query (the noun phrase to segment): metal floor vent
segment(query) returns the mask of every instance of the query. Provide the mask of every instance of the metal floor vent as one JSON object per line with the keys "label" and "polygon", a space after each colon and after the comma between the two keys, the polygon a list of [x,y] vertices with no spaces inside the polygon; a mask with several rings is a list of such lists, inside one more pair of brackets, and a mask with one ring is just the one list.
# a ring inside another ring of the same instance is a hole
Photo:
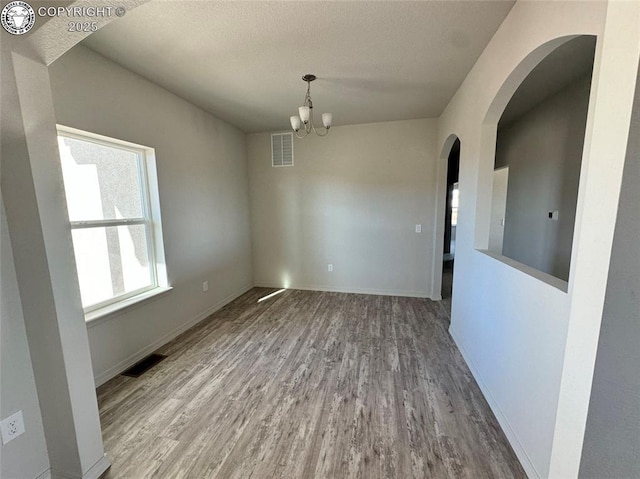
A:
{"label": "metal floor vent", "polygon": [[135,364],[131,367],[122,373],[120,375],[137,378],[167,357],[168,356],[164,355],[153,353]]}

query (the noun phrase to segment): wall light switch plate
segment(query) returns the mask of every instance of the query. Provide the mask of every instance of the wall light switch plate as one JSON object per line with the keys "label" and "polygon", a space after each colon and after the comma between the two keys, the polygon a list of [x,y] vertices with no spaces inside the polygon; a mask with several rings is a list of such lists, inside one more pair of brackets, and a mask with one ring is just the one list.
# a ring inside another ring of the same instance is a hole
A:
{"label": "wall light switch plate", "polygon": [[415,228],[415,232],[417,233],[421,233],[422,232],[422,228],[421,224],[416,224]]}
{"label": "wall light switch plate", "polygon": [[202,288],[203,292],[204,292],[208,291],[209,287],[209,285],[208,281],[204,281],[202,284]]}
{"label": "wall light switch plate", "polygon": [[333,272],[333,264],[328,264],[327,267],[328,272]]}
{"label": "wall light switch plate", "polygon": [[24,433],[25,431],[23,418],[22,411],[18,411],[18,412],[1,421],[0,425],[2,440],[3,444],[6,444],[17,437]]}
{"label": "wall light switch plate", "polygon": [[559,215],[559,214],[558,210],[548,211],[548,217],[549,219],[554,221],[558,221]]}

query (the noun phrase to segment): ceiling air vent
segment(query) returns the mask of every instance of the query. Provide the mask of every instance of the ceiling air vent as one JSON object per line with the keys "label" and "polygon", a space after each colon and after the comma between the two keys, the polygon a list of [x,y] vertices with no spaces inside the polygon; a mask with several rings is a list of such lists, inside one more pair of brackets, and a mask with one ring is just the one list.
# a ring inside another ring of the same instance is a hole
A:
{"label": "ceiling air vent", "polygon": [[272,167],[293,166],[293,133],[274,133],[271,135],[272,151]]}

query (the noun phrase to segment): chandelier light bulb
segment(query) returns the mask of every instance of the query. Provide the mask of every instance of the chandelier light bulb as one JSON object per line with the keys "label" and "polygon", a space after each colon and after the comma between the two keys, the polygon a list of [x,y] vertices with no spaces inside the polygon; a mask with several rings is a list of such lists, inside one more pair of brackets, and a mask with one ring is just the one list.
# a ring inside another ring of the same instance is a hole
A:
{"label": "chandelier light bulb", "polygon": [[307,106],[300,106],[299,109],[299,114],[301,121],[305,124],[309,123],[310,113],[310,108]]}
{"label": "chandelier light bulb", "polygon": [[301,120],[299,116],[291,116],[290,119],[291,125],[293,130],[297,132],[298,131],[300,130],[301,126]]}
{"label": "chandelier light bulb", "polygon": [[322,116],[322,122],[325,128],[328,129],[331,127],[332,121],[332,114],[330,113],[323,113]]}

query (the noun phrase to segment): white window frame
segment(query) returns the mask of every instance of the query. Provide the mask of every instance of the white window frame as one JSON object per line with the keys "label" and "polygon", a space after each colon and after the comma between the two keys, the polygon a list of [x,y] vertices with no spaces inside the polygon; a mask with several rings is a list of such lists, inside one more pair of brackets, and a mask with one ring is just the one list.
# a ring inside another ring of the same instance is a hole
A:
{"label": "white window frame", "polygon": [[112,227],[136,225],[144,225],[148,258],[151,280],[151,285],[132,291],[115,296],[107,300],[87,306],[84,310],[87,321],[93,320],[171,289],[168,285],[164,252],[155,160],[155,150],[152,148],[61,125],[57,125],[58,136],[92,143],[135,153],[138,159],[139,184],[142,202],[142,217],[136,218],[77,221],[69,221],[70,230],[99,227]]}

